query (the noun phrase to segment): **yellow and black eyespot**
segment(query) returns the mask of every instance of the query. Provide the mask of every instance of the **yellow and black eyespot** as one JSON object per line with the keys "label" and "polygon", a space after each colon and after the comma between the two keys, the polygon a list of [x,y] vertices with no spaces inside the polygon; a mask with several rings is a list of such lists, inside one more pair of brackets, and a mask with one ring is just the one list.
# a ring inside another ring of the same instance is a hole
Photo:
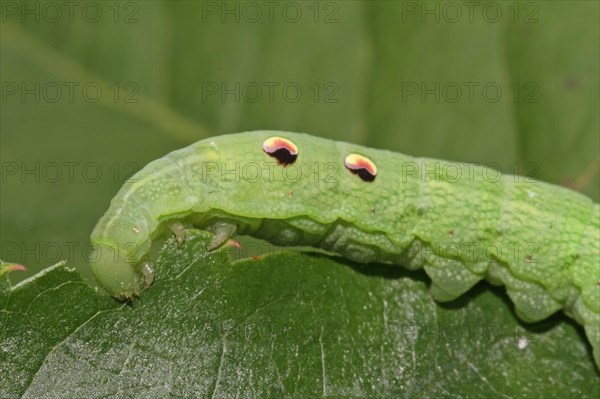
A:
{"label": "yellow and black eyespot", "polygon": [[344,162],[345,167],[352,173],[358,175],[363,181],[367,182],[371,182],[375,180],[377,173],[377,168],[375,164],[368,158],[362,155],[354,153],[351,153],[345,157]]}
{"label": "yellow and black eyespot", "polygon": [[279,164],[285,166],[292,164],[296,161],[298,154],[298,150],[296,145],[291,141],[287,139],[280,137],[275,136],[269,138],[264,141],[262,146],[265,153],[272,157],[276,159]]}

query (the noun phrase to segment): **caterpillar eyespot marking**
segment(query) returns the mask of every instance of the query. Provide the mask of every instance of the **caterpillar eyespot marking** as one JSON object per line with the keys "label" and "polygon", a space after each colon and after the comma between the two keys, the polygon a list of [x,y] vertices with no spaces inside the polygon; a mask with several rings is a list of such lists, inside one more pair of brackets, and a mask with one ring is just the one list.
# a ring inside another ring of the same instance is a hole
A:
{"label": "caterpillar eyespot marking", "polygon": [[265,153],[277,160],[279,164],[286,166],[295,162],[297,158],[298,153],[298,149],[296,145],[291,141],[280,137],[271,137],[263,142],[263,149]]}
{"label": "caterpillar eyespot marking", "polygon": [[[154,237],[174,233],[179,246],[185,245],[184,222],[215,234],[208,251],[230,243],[236,234],[245,234],[292,246],[315,245],[359,263],[379,262],[425,270],[431,279],[430,291],[435,300],[446,301],[457,298],[482,279],[504,285],[520,317],[529,322],[541,320],[561,309],[582,325],[591,344],[595,363],[600,366],[600,205],[572,189],[529,179],[516,182],[511,174],[491,181],[484,166],[452,162],[453,170],[465,166],[464,173],[446,178],[442,160],[415,157],[297,133],[273,131],[257,131],[220,136],[200,141],[155,160],[134,175],[136,184],[126,184],[119,191],[90,235],[95,253],[90,255],[92,272],[101,287],[114,297],[124,300],[131,299],[152,284],[156,271],[147,257]],[[246,165],[257,165],[268,157],[273,157],[282,168],[260,179],[245,179],[243,173],[233,179],[207,178],[205,165],[215,166],[215,160]],[[325,178],[316,166],[336,165]]]}
{"label": "caterpillar eyespot marking", "polygon": [[356,174],[365,182],[370,182],[374,181],[377,174],[377,168],[373,162],[365,156],[358,154],[353,153],[346,156],[344,160],[344,165],[351,173]]}

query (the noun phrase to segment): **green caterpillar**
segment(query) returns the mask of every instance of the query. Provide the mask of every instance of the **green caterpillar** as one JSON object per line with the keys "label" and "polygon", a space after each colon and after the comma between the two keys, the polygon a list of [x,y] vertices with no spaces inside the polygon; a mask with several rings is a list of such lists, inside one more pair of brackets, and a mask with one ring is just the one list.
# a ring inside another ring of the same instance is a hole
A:
{"label": "green caterpillar", "polygon": [[272,131],[257,131],[220,136],[200,141],[151,162],[122,187],[90,236],[95,249],[90,258],[93,272],[100,285],[120,300],[130,299],[152,283],[155,271],[147,258],[152,239],[173,231],[179,243],[184,241],[184,224],[215,232],[210,249],[219,247],[235,234],[248,234],[281,245],[296,245],[320,247],[360,263],[378,262],[398,264],[411,269],[423,268],[432,280],[431,293],[437,301],[453,300],[482,279],[505,286],[520,318],[530,322],[541,320],[562,309],[583,326],[592,345],[595,362],[600,366],[600,206],[585,196],[565,188],[513,175],[503,175],[483,166],[419,158],[296,133]]}

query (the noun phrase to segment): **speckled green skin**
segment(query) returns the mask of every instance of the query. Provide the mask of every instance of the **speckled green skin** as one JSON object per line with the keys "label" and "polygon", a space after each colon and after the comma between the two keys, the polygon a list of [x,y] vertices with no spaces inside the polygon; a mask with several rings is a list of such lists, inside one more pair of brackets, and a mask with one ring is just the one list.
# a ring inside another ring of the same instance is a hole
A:
{"label": "speckled green skin", "polygon": [[[482,279],[505,286],[519,316],[526,321],[542,320],[561,308],[583,326],[593,347],[595,363],[600,365],[600,208],[587,197],[565,188],[513,175],[496,176],[489,168],[459,163],[419,158],[296,133],[269,131],[257,131],[216,137],[200,141],[150,163],[122,187],[92,233],[91,240],[98,248],[91,267],[101,286],[114,296],[128,298],[138,293],[144,284],[139,264],[150,248],[151,240],[164,233],[166,224],[177,219],[205,229],[222,220],[238,224],[238,233],[253,235],[281,245],[309,245],[324,248],[357,262],[381,262],[398,264],[411,269],[424,268],[432,280],[431,293],[437,300],[446,301],[456,298]],[[262,142],[273,135],[286,138],[297,144],[299,156],[294,164],[284,168],[262,150]],[[371,159],[379,169],[375,182],[365,182],[344,167],[343,160],[348,153],[359,153]]]}

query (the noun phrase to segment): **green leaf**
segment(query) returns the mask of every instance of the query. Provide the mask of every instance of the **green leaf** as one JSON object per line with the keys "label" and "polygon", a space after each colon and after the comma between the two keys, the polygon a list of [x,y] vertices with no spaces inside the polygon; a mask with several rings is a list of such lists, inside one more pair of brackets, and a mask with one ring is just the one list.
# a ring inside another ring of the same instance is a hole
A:
{"label": "green leaf", "polygon": [[[502,8],[502,19],[492,22],[483,17],[484,2],[475,2],[471,21],[467,2],[444,2],[461,8],[462,18],[455,23],[421,11],[447,5],[431,2],[320,2],[318,20],[315,24],[314,2],[293,2],[303,7],[303,18],[297,23],[282,21],[281,4],[273,22],[268,20],[265,8],[259,22],[221,20],[221,15],[204,18],[206,3],[224,7],[225,2],[91,2],[102,7],[102,21],[91,23],[82,18],[84,3],[75,6],[74,21],[68,21],[68,8],[59,2],[32,1],[2,3],[31,9],[63,7],[60,21],[35,20],[35,14],[3,12],[0,40],[2,84],[57,84],[64,89],[60,102],[35,101],[32,94],[8,96],[0,108],[2,187],[0,194],[0,257],[26,265],[31,272],[64,260],[78,268],[84,279],[90,275],[85,259],[90,231],[128,175],[165,153],[211,135],[255,129],[277,129],[299,131],[419,156],[497,165],[506,173],[528,173],[527,162],[535,163],[538,178],[556,184],[586,175],[599,150],[599,3],[587,1],[489,2]],[[271,270],[261,262],[246,261],[230,266],[199,262],[189,270],[205,275],[206,282],[222,277],[224,293],[240,302],[227,313],[224,303],[207,301],[197,312],[212,316],[193,325],[210,326],[223,320],[238,322],[265,291],[307,287],[299,296],[318,299],[289,305],[279,318],[266,308],[256,315],[284,323],[314,302],[318,316],[297,319],[312,335],[329,321],[346,341],[327,347],[331,395],[344,390],[345,395],[450,396],[446,392],[500,396],[491,389],[516,397],[596,397],[598,380],[582,330],[562,315],[534,325],[536,339],[522,349],[512,335],[531,332],[517,321],[502,289],[480,287],[452,306],[434,304],[425,291],[428,279],[423,275],[393,271],[393,278],[382,277],[388,270],[373,266],[363,268],[305,255],[282,258]],[[16,397],[29,388],[29,396],[49,396],[42,389],[55,378],[64,387],[121,386],[120,396],[143,396],[154,381],[194,396],[193,387],[204,383],[190,369],[210,372],[187,359],[160,362],[131,343],[140,336],[152,343],[159,339],[137,331],[157,321],[150,316],[180,306],[178,294],[150,307],[146,295],[163,290],[158,283],[130,308],[91,292],[75,273],[60,265],[9,291],[8,279],[0,278],[1,339],[0,366],[0,396]],[[320,345],[290,353],[275,346],[266,372],[263,363],[241,362],[236,370],[229,351],[223,374],[240,387],[250,373],[253,381],[237,391],[238,396],[256,396],[277,383],[272,370],[280,372],[291,397],[322,396]],[[487,101],[479,90],[471,103],[465,91],[458,103],[406,94],[406,84],[456,84],[465,89],[464,82],[499,84],[504,94],[498,102]],[[255,82],[265,90],[265,82],[300,85],[304,94],[298,103],[287,100],[278,89],[272,102],[265,91],[257,103],[218,94],[203,97],[203,85],[244,86]],[[465,322],[505,327],[502,338],[492,344],[481,337],[456,341],[443,338],[436,325],[454,321],[465,335]],[[102,319],[114,317],[94,342],[101,349],[82,353],[75,338]],[[89,84],[99,84],[104,93],[99,102],[88,101],[79,89]],[[197,338],[189,323],[187,336],[163,335],[174,348]],[[388,288],[388,333],[368,333],[383,327],[382,288]],[[600,181],[594,173],[582,191],[598,202]],[[60,374],[73,363],[90,384]],[[265,339],[245,346],[241,356],[271,346]],[[220,335],[204,344],[220,358],[222,342]],[[126,82],[136,85],[135,103],[124,102]],[[173,274],[165,252],[157,280]],[[524,102],[528,83],[537,85],[536,103]],[[241,269],[248,276],[234,292],[232,277]],[[270,279],[286,271],[297,276],[292,282],[281,277],[281,287]],[[65,83],[78,84],[73,102],[69,101]],[[195,354],[211,364],[205,350]],[[133,10],[135,23],[123,23]],[[329,288],[333,279],[345,289]],[[409,16],[406,6],[421,7]],[[333,12],[334,23],[322,23]],[[113,339],[103,350],[101,339]],[[117,381],[130,376],[133,384]],[[332,92],[334,102],[323,101]]]}
{"label": "green leaf", "polygon": [[230,262],[238,251],[231,248],[207,255],[209,234],[190,230],[183,248],[168,240],[156,263],[158,274],[154,285],[131,303],[123,304],[98,293],[84,283],[76,273],[59,264],[17,286],[1,291],[0,398],[80,397],[258,397],[262,398],[353,397],[447,397],[450,391],[454,397],[598,397],[600,386],[590,352],[580,328],[558,316],[531,328],[518,323],[502,291],[482,284],[462,300],[444,305],[436,304],[428,294],[426,275],[389,266],[357,265],[316,252],[288,251]]}

